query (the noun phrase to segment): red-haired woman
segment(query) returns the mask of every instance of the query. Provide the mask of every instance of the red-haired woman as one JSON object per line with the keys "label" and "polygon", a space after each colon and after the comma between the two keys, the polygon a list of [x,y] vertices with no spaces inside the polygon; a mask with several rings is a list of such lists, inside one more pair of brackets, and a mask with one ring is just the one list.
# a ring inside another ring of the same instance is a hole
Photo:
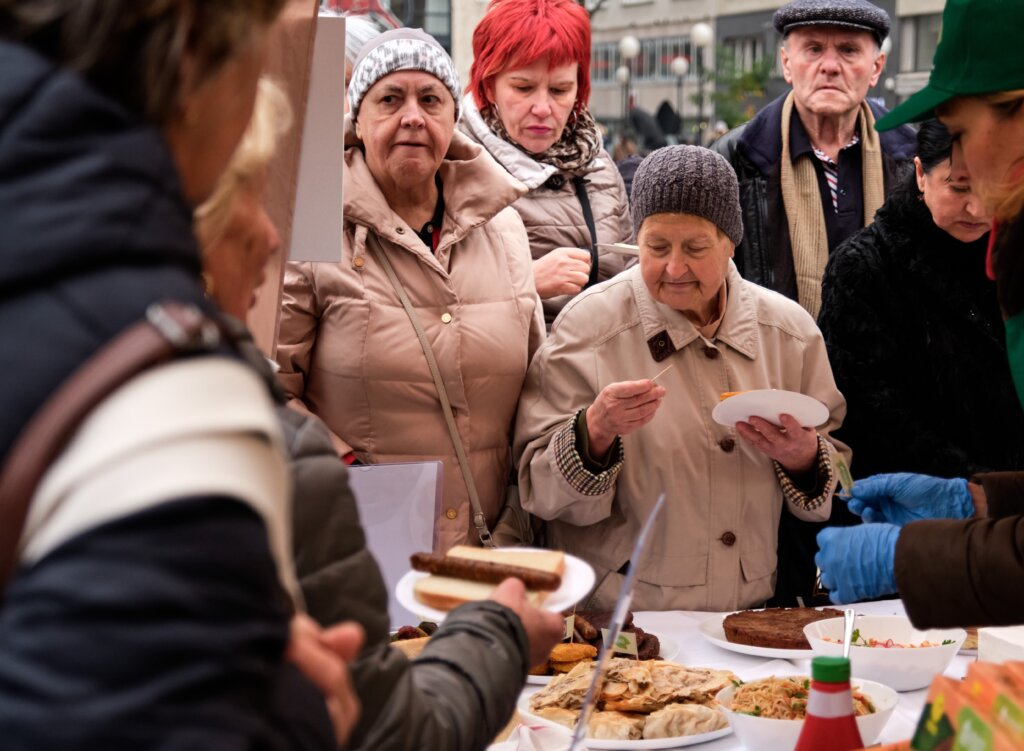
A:
{"label": "red-haired woman", "polygon": [[627,242],[633,234],[624,184],[610,156],[603,150],[597,125],[588,111],[591,36],[588,12],[573,0],[494,0],[473,34],[473,60],[461,127],[530,191],[514,204],[527,228],[534,262],[533,273],[549,327],[567,300],[587,286],[615,275],[625,267],[623,256],[597,252],[597,243]]}

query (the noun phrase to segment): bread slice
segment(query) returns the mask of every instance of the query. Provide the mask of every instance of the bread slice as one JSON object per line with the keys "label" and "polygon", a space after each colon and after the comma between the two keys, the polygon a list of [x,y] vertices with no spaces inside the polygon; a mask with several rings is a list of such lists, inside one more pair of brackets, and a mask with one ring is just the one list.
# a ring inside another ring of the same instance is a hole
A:
{"label": "bread slice", "polygon": [[[414,594],[417,600],[423,604],[441,611],[448,611],[466,602],[481,601],[489,598],[496,585],[465,580],[451,577],[430,575],[415,581]],[[475,548],[467,546],[455,546],[446,555],[517,566],[555,573],[563,575],[565,567],[564,553],[558,551],[542,551],[536,552]],[[535,605],[540,605],[550,593],[527,591],[527,599]]]}
{"label": "bread slice", "polygon": [[507,549],[498,550],[460,545],[449,550],[446,555],[451,556],[524,567],[554,573],[560,576],[564,574],[565,566],[565,557],[563,552],[539,549],[525,549],[521,550]]}

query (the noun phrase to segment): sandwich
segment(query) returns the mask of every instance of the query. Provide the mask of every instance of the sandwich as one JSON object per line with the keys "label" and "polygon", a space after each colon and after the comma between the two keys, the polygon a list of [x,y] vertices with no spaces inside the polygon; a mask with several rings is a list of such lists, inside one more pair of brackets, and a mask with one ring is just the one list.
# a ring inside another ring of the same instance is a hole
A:
{"label": "sandwich", "polygon": [[429,572],[428,576],[417,580],[414,585],[414,595],[420,603],[439,610],[448,611],[466,602],[488,599],[496,586],[506,578],[520,578],[526,586],[528,600],[539,606],[551,592],[559,589],[565,566],[565,557],[561,551],[535,550],[498,550],[456,545],[443,556],[421,553],[414,554],[411,559],[414,570]]}

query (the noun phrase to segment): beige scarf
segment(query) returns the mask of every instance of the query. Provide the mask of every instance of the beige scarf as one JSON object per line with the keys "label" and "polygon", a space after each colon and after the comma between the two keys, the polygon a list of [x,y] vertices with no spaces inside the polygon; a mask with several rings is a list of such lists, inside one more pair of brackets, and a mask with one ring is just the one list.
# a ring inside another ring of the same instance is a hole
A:
{"label": "beige scarf", "polygon": [[[794,106],[794,96],[791,91],[783,104],[781,125],[782,131],[781,183],[783,201],[789,227],[799,303],[816,319],[821,305],[821,282],[828,258],[828,239],[818,180],[812,156],[803,157],[794,165],[791,158],[790,145],[790,124]],[[872,112],[866,103],[861,103],[859,120],[862,155],[864,227],[872,222],[875,213],[884,201],[884,177],[880,142]]]}

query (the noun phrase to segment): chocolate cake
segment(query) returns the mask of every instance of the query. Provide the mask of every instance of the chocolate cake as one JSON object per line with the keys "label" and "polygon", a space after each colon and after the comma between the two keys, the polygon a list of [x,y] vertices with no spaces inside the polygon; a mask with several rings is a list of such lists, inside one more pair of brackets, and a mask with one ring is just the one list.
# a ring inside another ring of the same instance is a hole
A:
{"label": "chocolate cake", "polygon": [[722,621],[726,639],[730,642],[760,647],[787,649],[811,649],[803,631],[803,626],[814,621],[844,616],[841,611],[831,608],[816,609],[812,608],[773,608],[759,611],[749,610],[729,615]]}

